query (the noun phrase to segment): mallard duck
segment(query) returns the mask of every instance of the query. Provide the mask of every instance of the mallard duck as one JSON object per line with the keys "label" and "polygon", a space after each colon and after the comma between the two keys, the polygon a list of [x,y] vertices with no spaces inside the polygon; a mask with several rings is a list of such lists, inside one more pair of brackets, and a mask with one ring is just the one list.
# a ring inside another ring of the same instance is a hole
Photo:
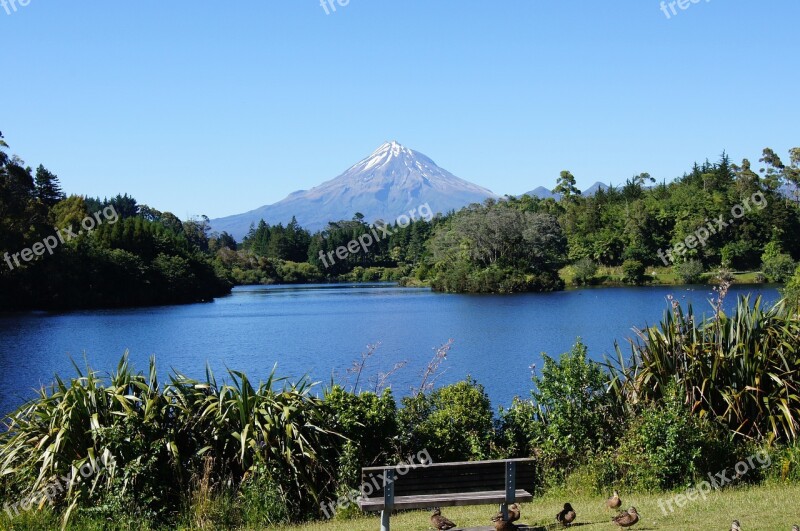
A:
{"label": "mallard duck", "polygon": [[[514,522],[520,519],[521,513],[521,509],[518,504],[514,503],[508,507],[508,522]],[[494,522],[502,521],[503,517],[502,512],[498,512],[495,516],[492,517],[491,521]]]}
{"label": "mallard duck", "polygon": [[519,529],[517,525],[514,524],[509,521],[505,521],[501,519],[501,520],[495,522],[495,531],[515,531]]}
{"label": "mallard duck", "polygon": [[740,522],[737,520],[733,520],[732,524],[731,525],[731,531],[741,531]]}
{"label": "mallard duck", "polygon": [[796,525],[793,525],[792,527],[792,531],[800,531],[800,526]]}
{"label": "mallard duck", "polygon": [[606,502],[607,507],[613,509],[618,509],[622,503],[617,490],[613,490],[613,496],[609,498]]}
{"label": "mallard duck", "polygon": [[621,527],[630,527],[636,524],[639,520],[639,516],[636,507],[631,507],[625,512],[621,513],[617,516],[612,519],[613,523]]}
{"label": "mallard duck", "polygon": [[576,517],[576,513],[572,507],[570,503],[565,503],[563,510],[556,515],[556,521],[561,524],[565,526],[570,526]]}
{"label": "mallard duck", "polygon": [[430,518],[431,524],[434,529],[439,530],[448,530],[457,526],[454,523],[442,515],[439,508],[434,508],[433,512]]}

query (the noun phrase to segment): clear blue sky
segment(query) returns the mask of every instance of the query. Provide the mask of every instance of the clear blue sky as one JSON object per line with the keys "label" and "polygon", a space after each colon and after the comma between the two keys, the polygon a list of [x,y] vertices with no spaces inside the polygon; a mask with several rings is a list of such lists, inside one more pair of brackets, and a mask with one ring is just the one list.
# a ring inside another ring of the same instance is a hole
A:
{"label": "clear blue sky", "polygon": [[762,148],[769,145],[785,157],[788,148],[800,145],[799,1],[704,0],[668,20],[659,8],[660,0],[515,0],[511,1],[355,0],[327,16],[317,0],[202,2],[183,0],[133,2],[33,0],[10,15],[0,8],[4,74],[0,126],[12,150],[33,166],[42,163],[59,175],[67,192],[103,196],[127,191],[140,201],[181,216],[204,214],[214,217],[247,211],[334,177],[387,140],[394,139],[429,156],[452,173],[501,193],[521,193],[541,185],[552,187],[560,169],[570,169],[584,188],[597,180],[616,183],[643,171],[668,180],[684,172],[693,161],[717,156],[724,148],[735,158],[757,160]]}

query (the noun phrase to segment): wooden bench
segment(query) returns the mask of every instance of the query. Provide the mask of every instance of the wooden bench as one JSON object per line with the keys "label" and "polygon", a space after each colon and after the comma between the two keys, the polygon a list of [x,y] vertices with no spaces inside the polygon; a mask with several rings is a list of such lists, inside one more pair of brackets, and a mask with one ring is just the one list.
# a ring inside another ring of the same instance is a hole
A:
{"label": "wooden bench", "polygon": [[532,492],[535,484],[535,467],[533,458],[489,461],[422,464],[362,468],[361,496],[358,503],[361,509],[367,512],[381,511],[381,531],[390,531],[390,514],[395,510],[490,504],[500,504],[500,510],[507,516],[507,506],[516,502],[528,502],[533,500]]}

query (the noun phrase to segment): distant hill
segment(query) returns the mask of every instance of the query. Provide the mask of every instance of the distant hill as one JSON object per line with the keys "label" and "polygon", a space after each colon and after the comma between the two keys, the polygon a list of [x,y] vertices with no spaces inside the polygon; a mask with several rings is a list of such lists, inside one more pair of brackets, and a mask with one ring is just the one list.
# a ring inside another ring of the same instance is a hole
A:
{"label": "distant hill", "polygon": [[219,232],[226,231],[240,241],[247,233],[250,225],[264,219],[268,224],[288,223],[294,215],[304,228],[315,231],[326,227],[330,221],[350,220],[356,212],[362,213],[367,221],[383,220],[389,222],[427,203],[433,213],[445,213],[488,198],[499,198],[492,191],[459,178],[441,168],[432,160],[423,154],[407,148],[396,142],[387,142],[367,157],[351,167],[341,175],[310,190],[294,192],[278,203],[263,206],[242,214],[211,220],[212,229]]}
{"label": "distant hill", "polygon": [[[561,196],[559,194],[555,194],[550,190],[542,186],[540,186],[533,190],[521,195],[528,195],[532,197],[537,197],[542,199],[551,198],[558,200]],[[585,196],[592,196],[596,194],[599,189],[605,190],[609,188],[609,186],[600,182],[596,182],[591,186],[581,193]]]}

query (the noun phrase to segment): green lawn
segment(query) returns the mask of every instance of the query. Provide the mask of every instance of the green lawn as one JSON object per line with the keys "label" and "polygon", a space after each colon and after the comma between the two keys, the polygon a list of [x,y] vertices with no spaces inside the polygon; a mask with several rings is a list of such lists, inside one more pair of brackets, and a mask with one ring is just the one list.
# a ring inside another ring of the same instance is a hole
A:
{"label": "green lawn", "polygon": [[[634,528],[638,530],[727,531],[733,518],[741,521],[743,531],[765,530],[790,531],[792,524],[800,524],[800,485],[773,485],[726,490],[709,494],[706,500],[699,498],[666,515],[659,507],[659,502],[671,499],[675,494],[621,495],[625,507],[636,505],[642,519]],[[521,521],[542,531],[552,531],[559,528],[554,522],[554,516],[567,500],[573,505],[578,515],[575,526],[583,531],[620,529],[610,523],[612,513],[604,507],[605,497],[583,495],[562,491],[523,505]],[[378,514],[349,520],[338,520],[275,528],[284,531],[376,531],[380,526]],[[10,521],[5,514],[0,514],[0,530],[36,531],[58,529],[58,518],[51,514],[30,512]],[[493,506],[444,508],[443,513],[459,525],[465,527],[487,526],[497,508]],[[92,520],[82,517],[68,528],[77,531],[142,531],[150,528],[133,517],[109,521]],[[421,531],[429,528],[428,512],[414,511],[396,515],[392,519],[392,530],[397,531]],[[178,529],[224,530],[230,527],[219,525],[207,524],[201,527],[179,525]],[[266,528],[253,526],[241,528],[248,531],[262,530]]]}
{"label": "green lawn", "polygon": [[[740,520],[743,531],[760,530],[790,530],[793,523],[800,524],[800,486],[768,486],[733,490],[711,493],[705,501],[701,497],[665,515],[659,507],[659,500],[668,500],[672,495],[621,495],[625,506],[635,505],[642,519],[633,529],[646,530],[677,530],[688,531],[729,530],[732,519]],[[604,497],[570,496],[567,492],[560,495],[553,494],[523,506],[521,521],[532,526],[539,526],[543,529],[557,529],[553,519],[566,500],[573,504],[577,514],[576,526],[583,531],[620,529],[610,523],[611,511],[604,508]],[[352,520],[310,524],[305,526],[279,528],[285,531],[374,531],[380,527],[378,515]],[[486,526],[497,508],[493,506],[443,508],[443,513],[461,527]],[[429,528],[427,512],[415,511],[397,515],[392,518],[392,531],[419,531]]]}

